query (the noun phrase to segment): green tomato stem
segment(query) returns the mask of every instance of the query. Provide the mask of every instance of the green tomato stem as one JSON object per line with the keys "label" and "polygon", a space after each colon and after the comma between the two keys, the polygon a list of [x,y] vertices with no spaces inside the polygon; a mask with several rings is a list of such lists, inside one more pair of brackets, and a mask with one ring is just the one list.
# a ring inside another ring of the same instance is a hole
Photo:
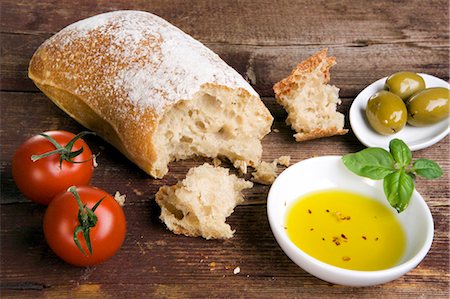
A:
{"label": "green tomato stem", "polygon": [[79,207],[78,213],[77,217],[79,222],[78,226],[75,228],[74,233],[73,239],[75,243],[81,252],[85,255],[87,255],[83,249],[79,241],[78,236],[79,233],[83,233],[84,238],[88,249],[90,254],[92,255],[92,246],[90,238],[90,229],[94,227],[98,223],[98,218],[94,212],[98,207],[101,203],[105,197],[101,198],[94,206],[91,210],[84,204],[83,204],[75,186],[72,186],[67,190],[72,193],[76,200]]}
{"label": "green tomato stem", "polygon": [[34,162],[41,159],[55,154],[59,154],[60,156],[59,163],[60,161],[60,169],[64,160],[71,163],[84,163],[90,161],[94,158],[93,156],[89,159],[82,161],[76,162],[72,160],[79,155],[84,151],[83,147],[75,151],[72,151],[75,142],[82,137],[88,134],[92,134],[95,135],[95,132],[83,131],[78,134],[74,137],[67,143],[65,147],[61,146],[55,139],[48,135],[44,133],[39,134],[51,142],[57,149],[42,154],[36,155],[31,155],[31,160]]}

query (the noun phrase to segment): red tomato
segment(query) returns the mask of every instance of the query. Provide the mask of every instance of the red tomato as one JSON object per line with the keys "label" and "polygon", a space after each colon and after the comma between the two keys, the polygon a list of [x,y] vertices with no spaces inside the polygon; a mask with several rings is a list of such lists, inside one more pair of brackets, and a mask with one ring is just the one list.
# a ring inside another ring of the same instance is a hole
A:
{"label": "red tomato", "polygon": [[[54,154],[38,160],[34,162],[30,159],[32,155],[37,155],[52,151],[56,149],[55,145],[43,136],[37,135],[25,141],[16,151],[12,163],[12,172],[13,178],[17,186],[24,196],[33,201],[42,204],[48,204],[59,193],[66,190],[73,185],[87,185],[90,181],[92,176],[94,165],[93,167],[92,152],[88,146],[82,139],[78,139],[74,144],[72,151],[73,152],[83,147],[83,152],[72,159],[76,162],[87,161],[83,163],[74,163],[63,160],[60,168],[60,154]],[[50,136],[64,148],[68,142],[76,136],[72,133],[64,131],[50,131],[44,133]]]}
{"label": "red tomato", "polygon": [[90,239],[92,247],[92,254],[90,254],[84,237],[82,232],[78,233],[77,236],[84,253],[80,251],[74,240],[74,234],[75,230],[79,224],[78,216],[79,206],[76,199],[72,193],[68,191],[57,195],[54,200],[50,203],[45,213],[43,226],[45,238],[50,247],[60,258],[69,263],[78,266],[86,266],[99,264],[112,257],[120,248],[124,240],[126,232],[126,223],[124,214],[121,207],[110,194],[98,188],[87,186],[82,186],[76,188],[82,203],[86,205],[87,208],[92,209],[99,200],[104,198],[93,213],[97,216],[97,223],[90,230]]}

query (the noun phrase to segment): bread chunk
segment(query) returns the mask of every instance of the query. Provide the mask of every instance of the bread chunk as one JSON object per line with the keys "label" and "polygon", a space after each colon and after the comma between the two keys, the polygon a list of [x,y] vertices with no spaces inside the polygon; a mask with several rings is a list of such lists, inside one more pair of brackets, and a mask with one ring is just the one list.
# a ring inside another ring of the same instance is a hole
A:
{"label": "bread chunk", "polygon": [[302,141],[331,136],[347,134],[348,130],[344,129],[344,115],[336,111],[337,105],[341,103],[338,95],[339,91],[337,87],[328,84],[330,77],[329,69],[335,64],[335,57],[327,57],[327,49],[318,52],[306,60],[298,64],[288,77],[275,84],[273,88],[275,93],[276,101],[283,106],[288,113],[286,123],[292,127],[297,133],[294,136],[297,141]]}
{"label": "bread chunk", "polygon": [[242,167],[259,165],[262,153],[261,139],[269,133],[273,119],[257,93],[244,78],[204,45],[161,18],[148,12],[127,10],[105,13],[79,21],[64,28],[42,44],[30,60],[28,75],[35,83],[55,104],[80,123],[112,144],[131,160],[146,172],[156,178],[161,178],[168,172],[168,162],[198,155],[213,158],[218,156],[228,158],[233,164]]}
{"label": "bread chunk", "polygon": [[241,191],[244,189],[251,188],[253,184],[243,179],[237,178],[234,174],[229,174],[229,170],[222,167],[214,167],[207,163],[198,167],[190,169],[185,179],[173,186],[162,186],[156,194],[156,202],[161,208],[161,212],[160,219],[166,224],[167,228],[176,234],[181,234],[194,237],[201,236],[206,239],[227,239],[232,237],[234,232],[229,225],[225,222],[227,217],[231,215],[236,205],[244,201]]}

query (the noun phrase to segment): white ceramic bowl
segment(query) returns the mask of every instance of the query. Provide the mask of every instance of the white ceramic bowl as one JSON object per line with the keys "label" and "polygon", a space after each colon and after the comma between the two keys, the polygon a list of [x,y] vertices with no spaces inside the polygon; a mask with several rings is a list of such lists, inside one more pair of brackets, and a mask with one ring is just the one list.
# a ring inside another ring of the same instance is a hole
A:
{"label": "white ceramic bowl", "polygon": [[[365,111],[369,98],[378,91],[382,90],[387,77],[375,81],[360,92],[353,102],[349,114],[350,122],[352,129],[356,136],[362,143],[368,147],[379,147],[388,149],[390,140],[394,138],[402,139],[409,147],[413,151],[422,149],[431,146],[439,141],[449,134],[450,130],[450,117],[440,122],[433,125],[421,127],[414,127],[407,124],[404,128],[395,134],[387,136],[381,135],[373,130],[366,119]],[[430,75],[424,74],[419,74],[424,78],[427,87],[440,87],[449,88],[450,86],[446,81]]]}
{"label": "white ceramic bowl", "polygon": [[[305,160],[293,165],[280,174],[273,184],[268,195],[267,206],[268,219],[275,238],[282,249],[292,261],[309,273],[319,278],[332,283],[351,286],[366,286],[384,283],[398,278],[417,266],[430,249],[433,240],[434,228],[432,216],[428,207],[424,200],[418,192],[414,191],[410,204],[406,210],[398,214],[389,205],[383,193],[382,181],[375,181],[360,177],[347,170],[341,160],[341,156],[325,156]],[[374,198],[390,208],[397,217],[405,231],[407,242],[405,253],[398,264],[388,269],[375,271],[361,271],[344,269],[319,261],[304,252],[291,242],[284,228],[286,213],[289,206],[301,196],[314,191],[338,188]]]}

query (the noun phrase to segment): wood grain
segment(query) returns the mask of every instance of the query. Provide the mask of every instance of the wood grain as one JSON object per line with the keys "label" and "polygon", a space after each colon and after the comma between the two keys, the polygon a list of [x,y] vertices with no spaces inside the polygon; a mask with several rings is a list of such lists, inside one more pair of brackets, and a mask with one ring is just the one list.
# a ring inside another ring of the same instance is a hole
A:
{"label": "wood grain", "polygon": [[[235,237],[227,241],[206,241],[202,239],[177,236],[167,231],[158,218],[160,210],[152,198],[159,187],[165,184],[171,185],[184,178],[188,169],[210,160],[199,158],[170,163],[170,174],[160,181],[150,178],[100,138],[91,136],[86,138],[94,152],[100,153],[92,184],[112,193],[118,192],[128,195],[124,209],[128,223],[126,242],[114,258],[99,266],[84,268],[72,267],[59,260],[46,245],[41,224],[45,208],[28,202],[17,190],[11,176],[11,159],[15,149],[27,138],[42,131],[57,129],[79,132],[83,129],[39,92],[27,76],[27,65],[36,48],[46,39],[65,26],[80,19],[102,12],[120,9],[138,9],[154,12],[206,44],[254,85],[275,118],[273,130],[264,140],[264,160],[270,161],[282,155],[291,155],[293,163],[315,156],[344,154],[365,148],[350,131],[347,135],[300,143],[294,142],[292,130],[284,124],[286,114],[273,98],[272,84],[288,74],[295,64],[321,48],[328,47],[339,63],[332,69],[332,83],[340,87],[343,103],[339,110],[348,116],[349,107],[357,93],[374,80],[400,70],[421,71],[449,80],[449,21],[448,1],[354,1],[192,1],[82,1],[22,1],[2,0],[0,4],[0,140],[1,144],[0,161],[0,294],[2,298],[180,298],[188,297],[291,298],[327,298],[333,296],[352,298],[394,297],[398,298],[419,297],[449,298],[449,202],[450,140],[448,136],[432,147],[414,152],[414,156],[437,160],[445,172],[444,177],[432,181],[417,179],[416,187],[426,200],[434,217],[435,235],[431,250],[419,266],[403,277],[383,285],[365,288],[353,288],[333,285],[315,278],[298,267],[286,257],[275,241],[268,224],[265,203],[269,187],[257,184],[245,193],[246,203],[238,207],[228,222],[236,231]],[[241,273],[234,275],[233,268],[241,267]]]}
{"label": "wood grain", "polygon": [[75,13],[71,13],[74,3],[70,1],[16,1],[6,0],[1,3],[2,47],[0,70],[2,90],[37,90],[26,78],[27,65],[36,48],[46,39],[64,27],[78,20],[102,12],[120,9],[140,9],[154,12],[206,44],[252,83],[262,96],[273,96],[272,85],[288,74],[297,63],[320,49],[328,47],[331,54],[337,56],[338,64],[332,71],[332,83],[342,88],[342,97],[351,97],[371,82],[400,70],[421,71],[449,80],[449,63],[448,48],[449,38],[447,1],[433,1],[419,14],[416,8],[421,6],[421,1],[387,1],[383,4],[377,2],[351,1],[337,2],[321,1],[306,3],[287,1],[259,1],[243,2],[238,5],[228,1],[198,1],[193,4],[182,1],[137,1],[130,5],[124,1],[100,1],[94,5],[89,1],[82,2]]}

